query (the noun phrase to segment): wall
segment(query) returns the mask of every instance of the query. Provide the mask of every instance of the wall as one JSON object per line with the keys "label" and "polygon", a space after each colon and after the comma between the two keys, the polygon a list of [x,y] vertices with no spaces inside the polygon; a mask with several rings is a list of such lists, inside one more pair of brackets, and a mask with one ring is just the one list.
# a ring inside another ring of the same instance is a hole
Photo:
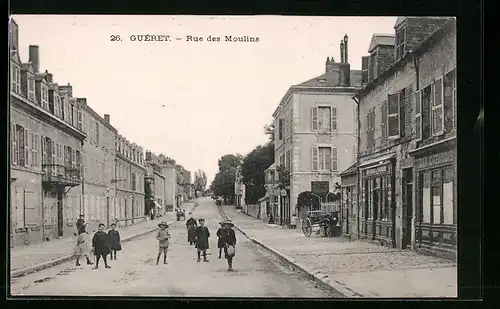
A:
{"label": "wall", "polygon": [[176,175],[175,168],[172,166],[163,166],[162,169],[162,174],[164,175],[165,179],[165,201],[166,205],[171,207],[175,207],[176,185],[177,187],[176,179]]}
{"label": "wall", "polygon": [[165,192],[165,187],[166,189],[165,182],[165,177],[155,172],[153,173],[154,177],[154,184],[155,182],[154,190],[154,194],[155,198],[159,204],[163,207],[165,207],[165,197],[166,199]]}
{"label": "wall", "polygon": [[249,204],[246,206],[247,208],[246,214],[252,217],[257,219],[259,215],[260,208],[260,204]]}

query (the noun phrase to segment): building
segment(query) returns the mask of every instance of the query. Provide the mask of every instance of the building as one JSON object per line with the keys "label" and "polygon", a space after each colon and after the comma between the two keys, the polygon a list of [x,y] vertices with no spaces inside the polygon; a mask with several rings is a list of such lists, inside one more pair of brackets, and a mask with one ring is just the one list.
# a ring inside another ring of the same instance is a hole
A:
{"label": "building", "polygon": [[246,206],[245,197],[245,193],[246,195],[245,188],[245,184],[243,183],[243,179],[241,171],[241,166],[238,166],[235,170],[235,182],[234,186],[235,198],[235,206],[239,208],[241,208],[244,213],[248,213],[247,204]]}
{"label": "building", "polygon": [[190,171],[186,170],[182,165],[177,164],[175,165],[176,173],[176,180],[177,184],[176,189],[176,205],[179,206],[183,203],[188,201],[190,196],[191,179],[191,175]]}
{"label": "building", "polygon": [[358,170],[357,163],[355,163],[340,174],[341,180],[341,207],[340,211],[341,217],[341,223],[343,235],[349,238],[356,238],[359,234],[358,214],[357,191],[357,176]]}
{"label": "building", "polygon": [[[162,168],[161,163],[159,158],[150,151],[146,151],[145,156],[145,163],[147,171],[147,174],[144,181],[149,181],[153,201],[155,201],[153,209],[155,216],[159,214],[164,214],[166,203],[166,197],[165,193],[166,189],[165,177],[162,173]],[[150,209],[145,208],[146,215],[150,213]]]}
{"label": "building", "polygon": [[115,207],[116,221],[120,227],[133,224],[144,221],[145,217],[145,193],[144,178],[146,174],[146,169],[144,165],[143,149],[139,146],[130,142],[123,136],[117,134],[116,145],[116,158],[115,179],[114,179],[116,195],[115,202]]}
{"label": "building", "polygon": [[[104,223],[108,228],[113,222],[117,215],[115,207],[115,167],[116,158],[115,143],[117,131],[110,123],[110,115],[105,113],[104,117],[99,116],[87,103],[86,98],[77,98],[76,101],[82,111],[83,129],[87,136],[83,148],[83,182],[82,186],[83,202],[83,209],[82,213],[85,217],[85,221],[89,224],[91,230],[96,230],[98,223]],[[72,91],[72,87],[69,85],[64,87],[70,94]]]}
{"label": "building", "polygon": [[[266,217],[264,218],[266,222],[269,221],[275,221],[278,216],[278,211],[280,203],[279,202],[281,194],[279,187],[276,170],[276,164],[275,162],[269,166],[265,171],[265,190],[266,188],[265,201],[266,209],[265,211]],[[285,196],[286,198],[286,191]]]}
{"label": "building", "polygon": [[303,216],[309,209],[296,209],[297,198],[300,193],[306,191],[312,191],[318,198],[314,208],[319,209],[332,190],[336,182],[340,183],[339,172],[345,170],[355,161],[357,140],[355,133],[356,129],[356,105],[350,98],[361,86],[362,71],[358,70],[351,70],[348,60],[348,39],[347,34],[341,42],[341,62],[335,62],[333,58],[327,57],[325,73],[300,84],[290,87],[279,104],[273,115],[276,124],[275,141],[275,154],[276,170],[283,168],[290,176],[290,185],[285,187],[286,195],[282,196],[278,210],[279,224],[287,224],[293,212]]}
{"label": "building", "polygon": [[175,166],[176,162],[172,159],[162,154],[158,156],[162,170],[162,174],[165,178],[164,182],[165,182],[165,211],[171,211],[174,209],[174,205],[177,205],[176,201],[177,197],[177,174]]}
{"label": "building", "polygon": [[70,104],[67,95],[60,93],[57,84],[53,83],[51,73],[39,73],[40,63],[39,50],[38,46],[29,46],[29,62],[23,63],[20,58],[19,47],[19,29],[15,21],[11,19],[10,26],[10,189],[11,194],[10,215],[10,237],[11,245],[28,244],[75,233],[74,224],[81,210],[81,177],[80,172],[82,147],[86,136],[79,121],[80,110],[75,106]]}
{"label": "building", "polygon": [[[420,132],[420,122],[414,117],[422,117],[414,99],[416,91],[420,88],[417,75],[423,74],[427,77],[435,72],[416,72],[415,67],[418,67],[418,59],[414,53],[435,41],[431,35],[449,20],[447,18],[433,17],[399,17],[395,27],[396,32],[392,52],[389,40],[374,36],[370,45],[370,56],[363,61],[363,71],[368,70],[368,84],[354,95],[354,99],[359,102],[360,135],[358,160],[359,176],[359,233],[362,238],[397,248],[405,248],[410,247],[415,237],[412,232],[415,219],[413,201],[414,166],[415,162],[414,157],[409,155],[416,145],[416,131]],[[433,54],[432,58],[437,59],[445,56]],[[388,61],[392,56],[393,62],[388,66]]]}

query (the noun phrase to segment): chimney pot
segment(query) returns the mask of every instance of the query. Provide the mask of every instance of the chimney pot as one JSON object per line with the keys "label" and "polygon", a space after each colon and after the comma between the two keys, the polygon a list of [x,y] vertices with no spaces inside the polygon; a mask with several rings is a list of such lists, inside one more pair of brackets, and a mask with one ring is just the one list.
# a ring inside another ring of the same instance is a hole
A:
{"label": "chimney pot", "polygon": [[109,125],[110,121],[110,115],[108,114],[104,114],[104,119]]}
{"label": "chimney pot", "polygon": [[53,83],[53,75],[46,70],[45,73],[47,82],[49,83]]}
{"label": "chimney pot", "polygon": [[344,42],[345,41],[341,40],[340,45],[340,51],[341,59],[341,63],[344,63],[345,62],[344,55]]}
{"label": "chimney pot", "polygon": [[39,73],[39,47],[36,45],[29,45],[29,62],[31,62],[35,73]]}
{"label": "chimney pot", "polygon": [[348,40],[347,33],[344,37],[344,62],[347,63],[348,63]]}

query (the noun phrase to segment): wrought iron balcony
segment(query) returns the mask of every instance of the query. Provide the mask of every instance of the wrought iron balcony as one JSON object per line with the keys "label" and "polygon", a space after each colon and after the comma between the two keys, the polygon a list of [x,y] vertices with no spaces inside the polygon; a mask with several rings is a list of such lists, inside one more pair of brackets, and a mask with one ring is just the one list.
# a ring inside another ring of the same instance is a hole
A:
{"label": "wrought iron balcony", "polygon": [[63,165],[57,164],[42,164],[43,176],[43,182],[50,185],[54,186],[56,185],[64,187],[68,186],[71,187],[77,186],[81,183],[80,170],[75,168],[67,167]]}

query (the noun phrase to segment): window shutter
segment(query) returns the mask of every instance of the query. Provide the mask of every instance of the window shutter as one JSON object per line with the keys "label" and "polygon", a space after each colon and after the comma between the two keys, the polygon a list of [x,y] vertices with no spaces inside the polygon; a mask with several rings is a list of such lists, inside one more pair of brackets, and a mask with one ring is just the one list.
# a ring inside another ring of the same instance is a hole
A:
{"label": "window shutter", "polygon": [[312,171],[317,171],[318,169],[318,148],[316,147],[312,147],[311,150],[311,159]]}
{"label": "window shutter", "polygon": [[337,108],[335,107],[331,107],[331,128],[330,128],[332,132],[337,132]]}
{"label": "window shutter", "polygon": [[433,135],[440,135],[444,133],[444,119],[443,96],[443,78],[440,78],[433,83],[433,92],[434,98],[432,108],[432,131]]}
{"label": "window shutter", "polygon": [[371,126],[371,111],[369,111],[366,116],[366,128],[365,128],[367,148],[368,150],[371,146],[371,140],[370,136]]}
{"label": "window shutter", "polygon": [[331,169],[332,171],[336,171],[338,170],[337,155],[337,148],[333,147],[331,149]]}
{"label": "window shutter", "polygon": [[24,134],[24,166],[26,167],[30,166],[29,158],[30,156],[30,152],[29,143],[30,139],[29,130],[26,128],[25,127],[23,132]]}
{"label": "window shutter", "polygon": [[13,122],[11,125],[11,144],[12,142],[11,151],[11,161],[12,165],[17,165],[18,160],[17,159],[17,137],[16,126]]}
{"label": "window shutter", "polygon": [[389,94],[388,97],[388,137],[389,139],[398,138],[400,137],[399,108],[399,93],[395,94]]}
{"label": "window shutter", "polygon": [[76,153],[75,149],[72,148],[71,151],[71,168],[74,169],[76,168]]}
{"label": "window shutter", "polygon": [[47,164],[47,158],[46,145],[46,141],[44,136],[41,136],[41,158],[42,166],[46,164]]}
{"label": "window shutter", "polygon": [[[51,140],[51,161],[52,159],[51,164],[56,164],[55,149],[55,141],[53,140]],[[57,166],[53,166],[52,169],[57,172],[59,171],[59,168]]]}
{"label": "window shutter", "polygon": [[381,117],[381,121],[382,139],[382,143],[384,143],[387,141],[388,133],[387,123],[388,113],[388,102],[386,101],[384,101],[381,106],[380,109]]}
{"label": "window shutter", "polygon": [[38,220],[39,216],[38,213],[39,197],[36,191],[25,191],[24,194],[24,203],[25,201],[24,210],[25,222],[25,226],[38,226],[39,224]]}
{"label": "window shutter", "polygon": [[83,129],[83,118],[82,113],[79,109],[78,112],[78,129],[81,130]]}
{"label": "window shutter", "polygon": [[312,129],[313,131],[317,131],[318,129],[318,108],[317,106],[313,106],[311,112],[311,117]]}
{"label": "window shutter", "polygon": [[422,105],[421,90],[417,90],[415,93],[415,137],[416,141],[421,141],[422,139]]}

